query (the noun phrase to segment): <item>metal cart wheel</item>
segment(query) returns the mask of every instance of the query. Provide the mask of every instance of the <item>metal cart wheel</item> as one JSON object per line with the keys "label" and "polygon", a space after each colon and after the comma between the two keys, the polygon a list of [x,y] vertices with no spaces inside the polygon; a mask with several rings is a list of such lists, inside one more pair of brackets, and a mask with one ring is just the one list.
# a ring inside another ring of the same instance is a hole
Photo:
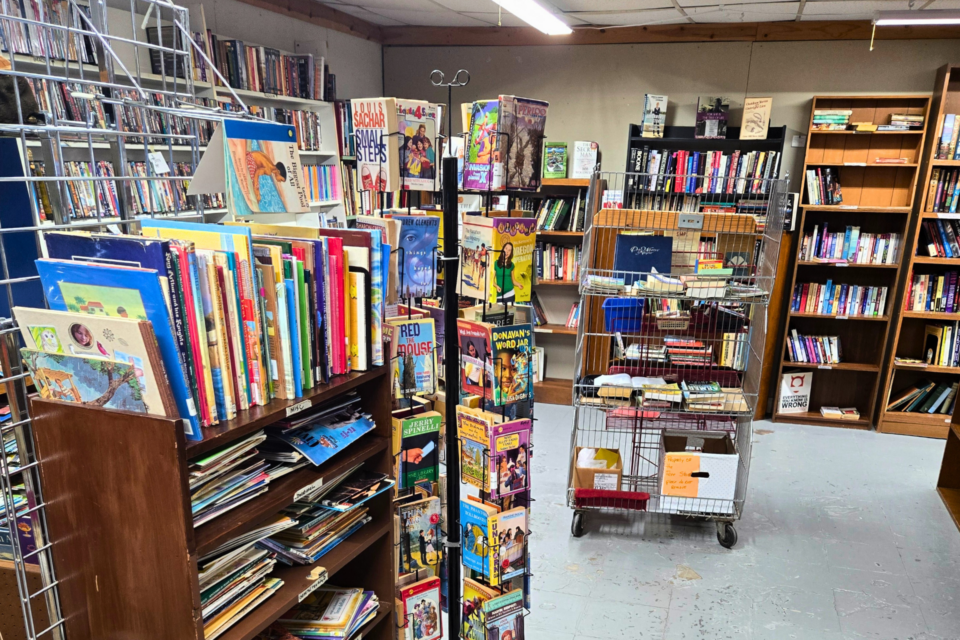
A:
{"label": "metal cart wheel", "polygon": [[580,511],[575,511],[573,517],[571,531],[573,537],[578,538],[583,536],[584,532],[584,513]]}
{"label": "metal cart wheel", "polygon": [[733,524],[729,522],[719,522],[717,525],[717,537],[720,545],[728,549],[732,548],[736,545],[738,538],[736,530]]}

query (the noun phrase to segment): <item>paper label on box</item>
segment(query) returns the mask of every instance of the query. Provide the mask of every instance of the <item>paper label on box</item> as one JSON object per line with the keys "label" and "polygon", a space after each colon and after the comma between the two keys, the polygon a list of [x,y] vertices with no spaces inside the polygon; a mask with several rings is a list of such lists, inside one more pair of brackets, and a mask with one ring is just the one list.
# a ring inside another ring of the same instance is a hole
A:
{"label": "paper label on box", "polygon": [[617,474],[603,473],[596,473],[594,476],[594,489],[618,491],[620,488],[617,481],[618,477]]}
{"label": "paper label on box", "polygon": [[697,497],[699,488],[699,479],[691,475],[700,471],[700,459],[698,455],[678,453],[671,453],[666,455],[662,491],[664,495],[687,497]]}

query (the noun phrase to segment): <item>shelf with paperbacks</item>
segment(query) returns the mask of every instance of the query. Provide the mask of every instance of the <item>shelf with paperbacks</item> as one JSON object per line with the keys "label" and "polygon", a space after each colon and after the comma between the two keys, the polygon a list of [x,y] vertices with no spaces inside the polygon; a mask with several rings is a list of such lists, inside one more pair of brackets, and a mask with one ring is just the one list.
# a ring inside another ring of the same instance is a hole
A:
{"label": "shelf with paperbacks", "polygon": [[549,324],[534,326],[534,331],[538,333],[542,333],[564,335],[577,335],[578,329],[575,327],[571,328],[564,325],[547,323]]}
{"label": "shelf with paperbacks", "polygon": [[[60,591],[67,635],[109,637],[125,634],[154,638],[201,638],[197,559],[230,539],[252,530],[293,502],[298,492],[340,475],[362,463],[369,471],[392,474],[389,368],[379,367],[338,377],[292,401],[277,400],[239,413],[237,418],[203,430],[203,440],[186,442],[180,420],[36,399],[31,410],[49,507],[47,517],[58,570],[71,577],[72,588]],[[355,388],[364,410],[372,415],[376,428],[322,465],[303,467],[271,482],[264,493],[204,524],[193,527],[188,482],[189,460],[242,439],[287,416],[294,415]],[[227,640],[251,640],[316,587],[323,567],[332,585],[373,589],[382,600],[377,617],[363,629],[365,637],[393,640],[393,629],[381,623],[389,615],[394,591],[393,520],[390,502],[384,495],[369,502],[372,520],[310,566],[276,567],[271,576],[284,580],[284,586],[219,636]],[[130,554],[117,541],[133,539],[148,553]],[[97,590],[102,597],[88,603],[86,594]],[[69,461],[88,460],[82,469]]]}
{"label": "shelf with paperbacks", "polygon": [[948,416],[941,414],[923,414],[915,412],[885,411],[889,399],[923,379],[944,384],[960,382],[960,368],[929,366],[925,368],[898,365],[895,358],[919,358],[923,352],[927,325],[960,321],[960,313],[950,313],[906,310],[906,291],[915,273],[937,275],[954,266],[960,264],[960,260],[926,255],[924,224],[937,219],[959,219],[960,215],[934,212],[929,187],[935,169],[959,167],[960,161],[937,159],[941,133],[937,128],[942,126],[945,114],[960,114],[960,66],[945,65],[938,70],[928,122],[929,134],[924,140],[920,157],[921,168],[918,172],[921,187],[912,202],[917,213],[912,220],[912,245],[906,245],[902,280],[905,284],[894,308],[893,334],[886,357],[886,368],[879,395],[880,409],[877,420],[877,430],[886,433],[944,438],[949,434]]}
{"label": "shelf with paperbacks", "polygon": [[[899,234],[901,239],[908,238],[925,136],[930,118],[930,97],[922,95],[877,95],[869,96],[813,96],[803,165],[799,221],[800,237],[812,233],[815,226],[859,227],[862,233]],[[788,291],[794,291],[798,284],[828,280],[850,285],[887,288],[884,316],[843,316],[788,312],[785,330],[818,335],[840,335],[845,361],[826,370],[790,363],[785,339],[781,349],[777,394],[784,372],[812,371],[813,377],[809,412],[800,414],[774,414],[773,420],[849,428],[868,428],[874,421],[887,360],[881,350],[887,345],[902,283],[904,256],[909,249],[902,247],[894,264],[848,264],[828,267],[828,263],[800,260],[797,248],[792,255],[794,270]],[[907,131],[825,131],[814,128],[813,117],[816,110],[850,110],[849,123],[889,124],[892,114],[924,115],[923,129]],[[857,407],[861,417],[857,420],[826,418],[819,413],[822,406]],[[842,201],[837,204],[819,204],[810,200],[821,191],[829,192],[834,179],[841,189]],[[868,363],[865,367],[850,363]],[[837,268],[849,270],[844,275]]]}

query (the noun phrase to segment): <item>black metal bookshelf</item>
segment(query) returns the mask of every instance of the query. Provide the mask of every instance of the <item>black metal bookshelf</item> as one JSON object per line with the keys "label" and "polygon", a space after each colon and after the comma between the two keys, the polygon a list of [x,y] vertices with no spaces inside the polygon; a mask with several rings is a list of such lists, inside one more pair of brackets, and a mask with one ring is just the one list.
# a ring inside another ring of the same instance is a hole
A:
{"label": "black metal bookshelf", "polygon": [[727,138],[723,139],[695,138],[695,126],[665,126],[663,138],[645,138],[641,136],[641,125],[629,124],[626,163],[626,172],[633,172],[632,162],[634,149],[642,150],[644,146],[657,149],[670,150],[681,150],[695,152],[718,151],[729,153],[739,150],[743,152],[760,151],[768,152],[773,151],[782,153],[787,131],[787,126],[770,127],[765,140],[740,140],[740,127],[727,127]]}

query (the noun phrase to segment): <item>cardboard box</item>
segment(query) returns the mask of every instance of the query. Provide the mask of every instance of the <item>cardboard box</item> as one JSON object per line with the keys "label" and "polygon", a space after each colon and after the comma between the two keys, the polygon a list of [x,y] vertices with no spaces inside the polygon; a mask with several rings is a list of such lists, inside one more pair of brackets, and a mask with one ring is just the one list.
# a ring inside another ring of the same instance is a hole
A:
{"label": "cardboard box", "polygon": [[577,466],[577,460],[581,449],[594,447],[575,447],[573,455],[573,488],[580,488],[615,490],[619,491],[621,487],[623,470],[622,459],[618,450],[613,450],[617,456],[614,466],[608,469],[596,468],[585,468]]}
{"label": "cardboard box", "polygon": [[666,513],[709,515],[732,515],[734,511],[733,501],[735,496],[739,456],[729,434],[715,435],[701,433],[665,432],[661,440],[660,469],[661,504],[659,509]]}

